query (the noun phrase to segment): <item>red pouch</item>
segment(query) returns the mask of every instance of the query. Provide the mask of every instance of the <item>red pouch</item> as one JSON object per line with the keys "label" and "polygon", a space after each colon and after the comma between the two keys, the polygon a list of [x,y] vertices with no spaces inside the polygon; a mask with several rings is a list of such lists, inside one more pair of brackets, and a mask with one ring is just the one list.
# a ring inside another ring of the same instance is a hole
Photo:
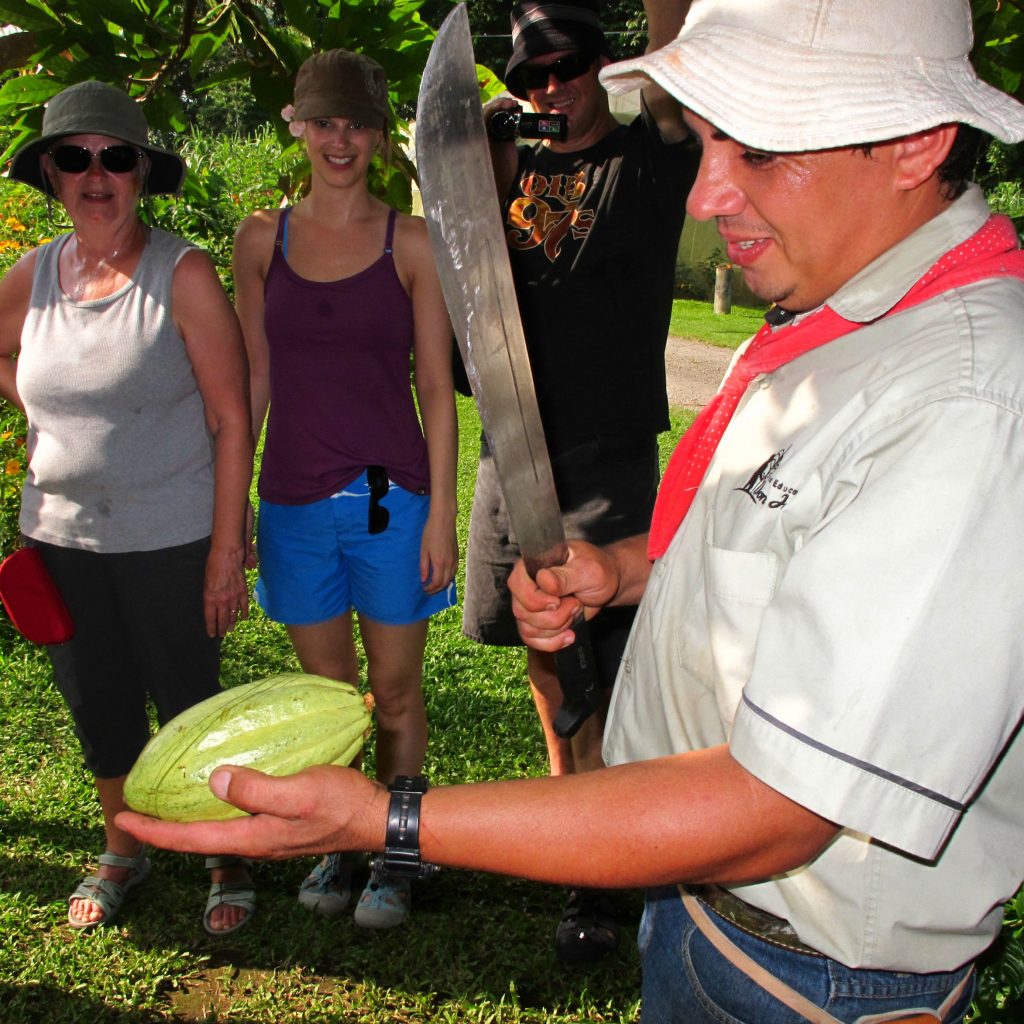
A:
{"label": "red pouch", "polygon": [[31,642],[44,645],[62,644],[74,636],[74,626],[69,612],[38,551],[30,547],[22,547],[0,562],[0,598],[16,629]]}

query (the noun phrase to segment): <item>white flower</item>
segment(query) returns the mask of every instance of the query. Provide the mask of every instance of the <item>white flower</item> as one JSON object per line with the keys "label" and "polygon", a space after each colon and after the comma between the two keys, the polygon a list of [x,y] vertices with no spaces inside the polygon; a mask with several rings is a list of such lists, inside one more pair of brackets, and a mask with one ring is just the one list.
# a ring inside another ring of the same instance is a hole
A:
{"label": "white flower", "polygon": [[288,125],[289,131],[294,137],[299,138],[304,137],[305,129],[305,120],[294,120],[295,111],[293,105],[289,104],[282,109],[281,114],[282,118]]}

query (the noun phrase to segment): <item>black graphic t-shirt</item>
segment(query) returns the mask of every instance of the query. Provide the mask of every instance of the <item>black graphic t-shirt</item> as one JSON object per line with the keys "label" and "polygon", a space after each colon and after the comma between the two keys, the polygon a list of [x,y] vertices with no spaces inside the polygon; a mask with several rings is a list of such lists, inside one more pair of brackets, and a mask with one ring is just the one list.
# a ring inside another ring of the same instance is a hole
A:
{"label": "black graphic t-shirt", "polygon": [[687,142],[666,145],[646,112],[588,149],[568,154],[552,153],[544,144],[520,148],[516,181],[503,206],[506,236],[549,449],[557,451],[594,436],[658,432],[669,427],[663,355],[670,317],[678,239],[683,225],[686,196],[694,180],[699,156]]}

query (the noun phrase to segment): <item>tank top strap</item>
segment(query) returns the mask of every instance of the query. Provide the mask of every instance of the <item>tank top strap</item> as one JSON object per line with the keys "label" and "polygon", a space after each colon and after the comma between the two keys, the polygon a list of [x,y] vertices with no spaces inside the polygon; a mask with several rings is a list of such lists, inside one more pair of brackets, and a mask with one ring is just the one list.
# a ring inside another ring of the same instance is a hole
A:
{"label": "tank top strap", "polygon": [[278,223],[275,241],[275,247],[280,250],[282,256],[287,258],[288,231],[288,217],[292,207],[285,207],[281,212]]}
{"label": "tank top strap", "polygon": [[389,213],[385,244],[383,251],[384,255],[393,255],[393,244],[394,230],[397,217],[397,210],[391,209]]}

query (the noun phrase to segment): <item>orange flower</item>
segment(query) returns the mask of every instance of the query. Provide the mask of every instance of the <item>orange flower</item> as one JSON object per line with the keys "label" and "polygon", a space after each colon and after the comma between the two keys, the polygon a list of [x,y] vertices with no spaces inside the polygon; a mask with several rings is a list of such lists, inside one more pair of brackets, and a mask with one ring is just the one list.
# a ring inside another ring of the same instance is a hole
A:
{"label": "orange flower", "polygon": [[21,463],[16,459],[9,459],[5,466],[5,474],[11,476],[17,475],[21,470]]}

